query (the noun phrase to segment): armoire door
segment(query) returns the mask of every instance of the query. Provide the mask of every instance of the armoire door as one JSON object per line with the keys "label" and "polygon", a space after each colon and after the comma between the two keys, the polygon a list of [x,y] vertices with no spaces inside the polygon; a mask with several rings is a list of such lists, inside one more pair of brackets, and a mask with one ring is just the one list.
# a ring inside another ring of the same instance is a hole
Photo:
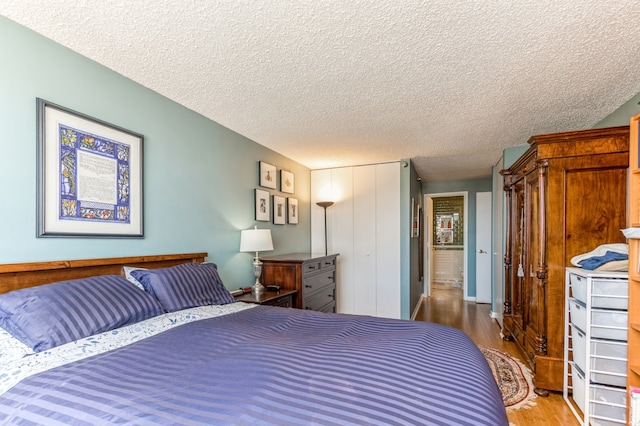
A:
{"label": "armoire door", "polygon": [[546,260],[542,258],[542,242],[540,237],[545,235],[545,231],[541,229],[544,201],[541,187],[544,183],[541,177],[545,171],[544,167],[540,166],[525,177],[526,190],[525,226],[526,230],[525,255],[526,260],[525,269],[525,285],[524,324],[526,337],[525,344],[525,353],[533,361],[536,354],[543,356],[546,342],[545,315],[546,305],[544,291]]}
{"label": "armoire door", "polygon": [[524,181],[522,180],[514,185],[513,190],[513,196],[512,217],[513,225],[512,229],[513,241],[513,265],[510,278],[511,286],[510,292],[511,296],[510,300],[511,304],[511,321],[514,323],[511,331],[517,333],[513,337],[523,345],[524,333],[524,310],[525,272],[526,267],[525,248],[525,202]]}

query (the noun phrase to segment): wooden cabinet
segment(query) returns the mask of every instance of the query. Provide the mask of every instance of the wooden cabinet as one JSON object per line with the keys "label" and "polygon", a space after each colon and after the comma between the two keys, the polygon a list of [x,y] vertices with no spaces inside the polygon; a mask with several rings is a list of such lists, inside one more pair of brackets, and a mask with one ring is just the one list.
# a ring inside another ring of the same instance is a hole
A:
{"label": "wooden cabinet", "polygon": [[336,312],[336,267],[337,253],[326,256],[318,256],[307,253],[296,253],[260,258],[263,264],[261,282],[265,285],[279,285],[284,290],[297,290],[295,306],[300,308],[325,312]]}
{"label": "wooden cabinet", "polygon": [[564,272],[572,257],[589,252],[602,244],[626,241],[621,231],[626,225],[626,192],[629,138],[629,127],[619,127],[533,136],[528,142],[531,146],[510,168],[503,171],[507,208],[507,229],[505,253],[505,281],[503,334],[506,339],[515,341],[534,372],[534,383],[539,394],[547,390],[561,391],[563,383],[564,303]]}
{"label": "wooden cabinet", "polygon": [[[629,242],[629,290],[628,294],[629,300],[628,333],[628,354],[627,389],[640,388],[640,309],[637,308],[640,304],[640,238],[631,238]],[[629,227],[640,228],[640,135],[639,129],[640,125],[640,114],[632,118],[630,122],[630,174],[629,189],[630,205]],[[636,399],[627,394],[627,417],[630,413],[629,405]],[[634,412],[635,417],[640,416],[640,412]],[[640,232],[639,228],[634,231]]]}

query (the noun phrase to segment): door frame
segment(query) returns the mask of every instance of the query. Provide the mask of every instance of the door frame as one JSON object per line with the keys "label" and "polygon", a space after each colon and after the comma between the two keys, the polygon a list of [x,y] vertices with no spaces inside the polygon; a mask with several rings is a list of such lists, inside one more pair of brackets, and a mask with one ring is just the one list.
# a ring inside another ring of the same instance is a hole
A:
{"label": "door frame", "polygon": [[471,300],[468,295],[468,207],[468,191],[456,191],[458,192],[430,193],[424,195],[424,221],[425,225],[424,252],[424,269],[423,292],[423,297],[428,297],[431,293],[431,252],[433,229],[432,208],[432,199],[444,197],[463,196],[463,266],[464,270],[463,281],[463,300]]}
{"label": "door frame", "polygon": [[[493,283],[492,279],[493,261],[493,191],[480,191],[475,193],[476,201],[476,245],[474,250],[476,263],[476,303],[484,303],[491,304],[493,300]],[[481,243],[479,237],[484,235],[488,236],[488,243]],[[480,253],[482,248],[487,249],[484,254]],[[483,272],[488,273],[488,277],[483,276]],[[489,199],[481,200],[482,196]],[[484,300],[485,295],[489,298]]]}

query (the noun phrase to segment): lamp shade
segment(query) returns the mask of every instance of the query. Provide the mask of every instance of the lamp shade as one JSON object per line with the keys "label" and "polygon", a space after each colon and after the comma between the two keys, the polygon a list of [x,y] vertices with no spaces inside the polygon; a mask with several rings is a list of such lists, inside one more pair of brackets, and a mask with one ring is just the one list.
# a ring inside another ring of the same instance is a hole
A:
{"label": "lamp shade", "polygon": [[256,225],[255,229],[243,230],[241,231],[240,252],[251,252],[270,251],[274,249],[270,229],[258,229]]}

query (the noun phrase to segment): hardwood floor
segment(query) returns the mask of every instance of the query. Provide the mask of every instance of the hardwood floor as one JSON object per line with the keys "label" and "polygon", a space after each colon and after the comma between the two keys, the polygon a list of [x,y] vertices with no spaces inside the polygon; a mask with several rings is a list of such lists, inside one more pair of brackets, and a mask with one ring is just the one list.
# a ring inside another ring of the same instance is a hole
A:
{"label": "hardwood floor", "polygon": [[[465,302],[462,297],[462,290],[445,286],[439,286],[432,291],[432,296],[424,299],[415,319],[419,321],[428,321],[446,325],[463,330],[476,344],[497,349],[513,356],[523,361],[516,348],[514,343],[502,340],[500,336],[500,328],[497,322],[490,317],[491,310],[490,305]],[[567,426],[580,425],[564,401],[561,393],[551,392],[550,397],[539,397],[535,399],[536,405],[530,408],[522,408],[508,413],[509,421],[516,426],[551,426],[556,425]]]}

